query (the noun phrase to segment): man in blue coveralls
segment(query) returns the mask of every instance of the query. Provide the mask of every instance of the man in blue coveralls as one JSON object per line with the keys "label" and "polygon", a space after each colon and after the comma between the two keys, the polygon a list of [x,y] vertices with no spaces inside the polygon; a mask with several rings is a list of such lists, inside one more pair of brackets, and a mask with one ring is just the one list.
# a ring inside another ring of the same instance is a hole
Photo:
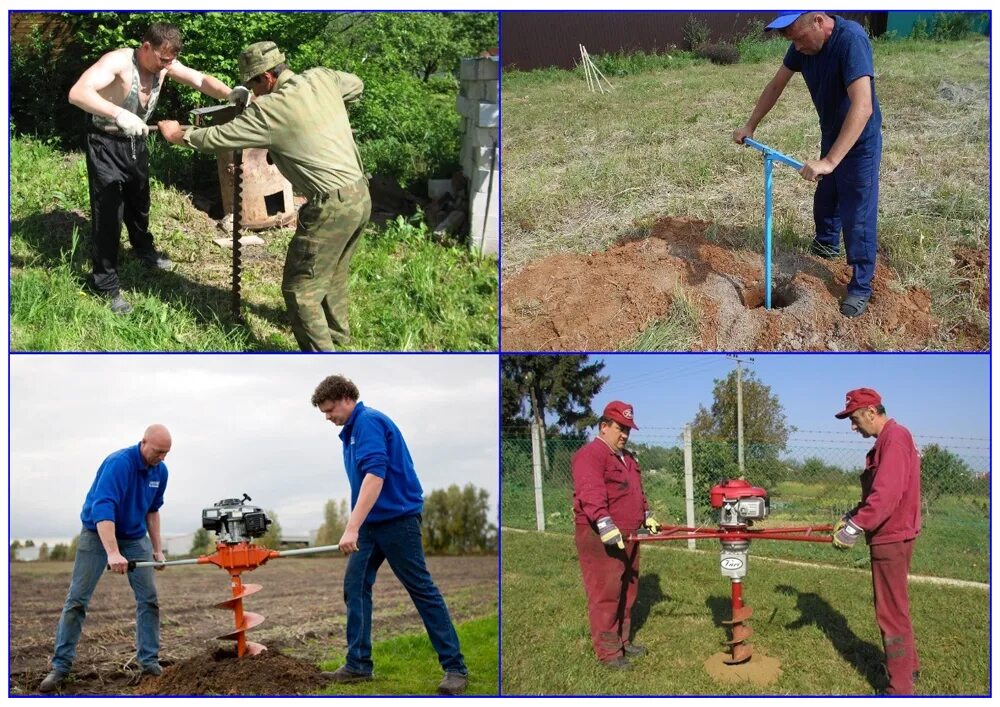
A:
{"label": "man in blue coveralls", "polygon": [[419,613],[446,676],[438,687],[439,694],[462,695],[467,685],[467,670],[454,626],[443,598],[426,568],[421,536],[422,490],[401,431],[386,415],[364,405],[355,384],[341,375],[326,377],[317,387],[311,401],[332,423],[343,428],[339,435],[343,445],[344,463],[351,487],[351,513],[339,544],[341,551],[349,556],[344,581],[344,594],[347,607],[347,632],[348,649],[345,665],[327,676],[337,683],[351,683],[373,679],[373,664],[371,654],[372,590],[379,568],[385,560],[408,592]]}
{"label": "man in blue coveralls", "polygon": [[733,139],[740,144],[753,133],[759,123],[775,104],[795,72],[801,72],[819,116],[821,131],[821,159],[806,161],[801,173],[805,179],[818,182],[814,198],[815,239],[809,248],[812,253],[826,259],[834,259],[839,255],[841,230],[843,234],[847,261],[854,271],[839,311],[846,317],[858,317],[865,311],[871,296],[876,257],[876,229],[879,169],[882,149],[880,108],[875,94],[872,48],[866,32],[855,22],[820,12],[791,12],[780,15],[764,29],[776,30],[792,42],[778,71],[762,93],[747,123],[734,132]]}
{"label": "man in blue coveralls", "polygon": [[[107,566],[117,574],[125,574],[130,561],[165,561],[161,545],[159,509],[162,505],[168,474],[164,460],[171,447],[171,435],[164,425],[154,424],[147,428],[140,443],[114,452],[104,460],[88,493],[81,514],[83,526],[80,532],[70,588],[57,628],[51,671],[39,685],[40,692],[47,693],[58,689],[71,670],[90,599]],[[143,674],[159,676],[162,671],[159,661],[159,606],[151,568],[145,567],[126,573],[136,599],[136,631],[137,659]]]}

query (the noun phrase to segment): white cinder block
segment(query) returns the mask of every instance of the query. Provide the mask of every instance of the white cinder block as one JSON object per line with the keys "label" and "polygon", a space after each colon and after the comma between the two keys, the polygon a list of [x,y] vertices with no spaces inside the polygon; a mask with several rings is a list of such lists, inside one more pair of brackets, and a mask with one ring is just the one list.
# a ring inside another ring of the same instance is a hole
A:
{"label": "white cinder block", "polygon": [[480,102],[478,105],[478,120],[477,125],[480,127],[499,127],[499,105],[495,103]]}
{"label": "white cinder block", "polygon": [[459,79],[464,80],[497,80],[499,77],[499,64],[498,57],[491,57],[487,58],[462,58],[460,66],[460,72]]}

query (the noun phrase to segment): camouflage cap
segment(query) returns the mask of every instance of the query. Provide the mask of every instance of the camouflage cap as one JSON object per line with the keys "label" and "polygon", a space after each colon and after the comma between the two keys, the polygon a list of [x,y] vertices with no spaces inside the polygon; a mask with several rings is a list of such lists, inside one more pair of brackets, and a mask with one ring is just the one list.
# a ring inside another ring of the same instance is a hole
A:
{"label": "camouflage cap", "polygon": [[253,78],[286,61],[285,56],[273,41],[262,41],[250,45],[238,56],[238,64],[240,75],[240,80],[244,85]]}

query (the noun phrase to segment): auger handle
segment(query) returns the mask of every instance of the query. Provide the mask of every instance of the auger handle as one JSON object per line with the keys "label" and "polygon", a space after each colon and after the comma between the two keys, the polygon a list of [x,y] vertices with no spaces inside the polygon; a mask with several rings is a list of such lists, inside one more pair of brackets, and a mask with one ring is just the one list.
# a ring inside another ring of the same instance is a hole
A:
{"label": "auger handle", "polygon": [[[166,561],[162,562],[154,561],[144,561],[128,560],[127,572],[133,572],[136,568],[149,567],[162,567],[180,565],[199,564],[199,559],[184,559],[186,560]],[[106,570],[111,571],[111,564],[106,564]]]}
{"label": "auger handle", "polygon": [[781,162],[797,170],[801,170],[804,166],[803,163],[776,150],[768,146],[747,137],[743,141],[744,145],[758,150],[775,161]]}

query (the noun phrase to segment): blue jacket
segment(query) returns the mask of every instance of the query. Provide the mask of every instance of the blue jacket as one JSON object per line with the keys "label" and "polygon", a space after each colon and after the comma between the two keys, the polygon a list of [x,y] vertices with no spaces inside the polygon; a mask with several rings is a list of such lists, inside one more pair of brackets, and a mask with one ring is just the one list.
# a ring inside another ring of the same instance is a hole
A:
{"label": "blue jacket", "polygon": [[871,76],[871,93],[872,113],[854,147],[863,150],[870,148],[880,137],[882,118],[879,104],[875,94],[875,76],[871,43],[864,29],[857,23],[834,15],[834,30],[819,53],[811,56],[801,53],[792,45],[788,48],[783,62],[785,67],[794,72],[801,72],[806,83],[820,120],[823,156],[829,150],[839,134],[851,104],[846,87],[862,76]]}
{"label": "blue jacket", "polygon": [[380,522],[421,513],[423,504],[422,489],[416,475],[411,457],[401,433],[393,421],[381,412],[365,407],[362,401],[358,401],[354,410],[339,435],[343,443],[344,463],[351,487],[351,509],[355,507],[365,475],[372,474],[384,480],[381,491],[365,522]]}
{"label": "blue jacket", "polygon": [[88,493],[81,514],[83,526],[95,532],[99,521],[111,521],[115,523],[116,536],[125,539],[138,539],[147,535],[146,515],[157,510],[162,506],[168,475],[167,466],[162,462],[152,467],[147,466],[141,455],[138,445],[115,451],[104,460]]}

